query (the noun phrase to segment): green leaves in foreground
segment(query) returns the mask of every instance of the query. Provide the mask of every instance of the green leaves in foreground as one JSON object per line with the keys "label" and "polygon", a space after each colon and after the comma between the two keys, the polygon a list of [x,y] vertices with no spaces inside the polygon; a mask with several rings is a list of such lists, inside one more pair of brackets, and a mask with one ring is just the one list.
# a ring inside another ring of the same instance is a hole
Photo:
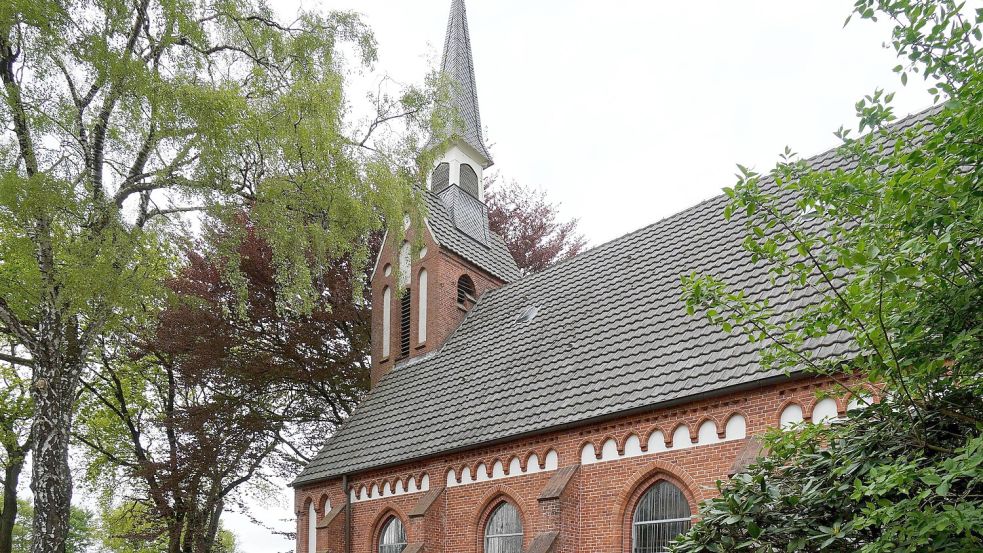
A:
{"label": "green leaves in foreground", "polygon": [[[830,426],[813,426],[769,436],[770,455],[728,482],[718,484],[720,496],[702,507],[700,520],[678,545],[676,551],[864,551],[983,551],[983,267],[983,77],[979,41],[982,12],[970,13],[951,1],[858,0],[856,10],[861,18],[883,17],[895,21],[893,48],[907,61],[897,69],[902,75],[923,73],[932,93],[947,101],[919,119],[896,122],[890,104],[894,96],[878,90],[856,104],[859,128],[868,133],[856,139],[841,129],[840,168],[826,170],[809,165],[788,151],[769,174],[761,175],[742,168],[738,183],[726,192],[732,200],[725,215],[742,221],[747,229],[744,246],[769,272],[772,281],[793,297],[804,288],[820,299],[781,311],[766,299],[730,287],[714,275],[688,275],[683,281],[688,308],[729,331],[740,332],[764,345],[763,367],[831,376],[842,384],[841,393],[870,385],[879,390],[879,403]],[[819,345],[848,339],[856,346],[849,353],[834,357],[817,355]]]}

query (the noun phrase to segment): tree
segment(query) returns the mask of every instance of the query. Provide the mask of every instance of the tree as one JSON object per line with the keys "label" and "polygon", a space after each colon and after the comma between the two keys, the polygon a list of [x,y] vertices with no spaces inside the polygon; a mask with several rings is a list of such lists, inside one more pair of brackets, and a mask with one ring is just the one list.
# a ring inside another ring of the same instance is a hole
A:
{"label": "tree", "polygon": [[[688,306],[729,330],[734,329],[768,345],[762,360],[765,366],[808,371],[836,378],[853,398],[864,397],[863,378],[878,392],[864,401],[872,403],[836,423],[812,425],[768,436],[769,455],[727,483],[718,483],[721,495],[702,506],[700,519],[675,551],[978,551],[983,549],[983,193],[983,78],[979,45],[983,12],[964,14],[958,4],[944,0],[910,1],[860,0],[855,13],[866,20],[884,16],[895,22],[892,44],[903,61],[896,69],[905,84],[909,75],[922,74],[940,105],[920,124],[892,125],[891,94],[876,92],[856,104],[862,136],[855,138],[841,128],[841,153],[854,169],[829,171],[816,169],[788,153],[767,177],[743,169],[737,186],[725,191],[732,198],[725,215],[743,219],[748,230],[744,245],[791,293],[806,286],[821,291],[821,300],[795,311],[782,310],[749,292],[730,290],[722,280],[706,274],[683,278]],[[816,345],[849,335],[855,346],[849,354],[832,358],[815,356]]]}
{"label": "tree", "polygon": [[[129,489],[127,519],[140,524],[143,542],[161,541],[168,552],[215,552],[222,513],[236,503],[243,488],[277,487],[271,477],[288,478],[309,461],[368,388],[370,319],[365,298],[353,302],[354,289],[367,281],[366,270],[345,257],[332,262],[311,285],[319,293],[309,314],[283,310],[272,247],[258,236],[255,224],[243,213],[230,224],[211,219],[204,240],[186,255],[185,267],[167,284],[174,297],[151,327],[121,337],[116,351],[105,343],[103,363],[86,381],[79,440],[90,448],[90,478],[117,501]],[[245,297],[240,299],[237,288],[224,280],[228,263],[238,263]],[[224,253],[226,244],[242,233],[231,256]],[[376,234],[369,249],[378,250]]]}
{"label": "tree", "polygon": [[2,486],[0,510],[0,553],[12,553],[14,529],[17,521],[20,500],[17,496],[21,473],[25,465],[30,448],[30,422],[33,411],[29,391],[29,376],[17,353],[17,348],[10,348],[10,354],[4,354],[4,359],[0,363],[0,446],[0,463],[3,469],[3,475],[0,479]]}
{"label": "tree", "polygon": [[0,332],[24,347],[32,372],[31,392],[34,405],[31,485],[35,502],[34,553],[61,552],[67,535],[72,488],[68,457],[74,403],[83,371],[101,337],[158,300],[157,285],[173,260],[167,233],[182,224],[182,214],[203,210],[220,216],[250,205],[257,225],[272,249],[285,308],[305,312],[313,302],[309,284],[329,258],[348,256],[358,265],[369,256],[359,237],[389,221],[389,232],[400,234],[404,212],[419,218],[419,200],[413,188],[421,173],[413,157],[418,142],[413,137],[377,141],[373,131],[400,120],[416,128],[429,122],[430,95],[411,89],[397,98],[379,97],[380,112],[367,131],[354,138],[345,122],[344,59],[338,45],[351,44],[359,62],[370,64],[376,55],[374,38],[357,17],[347,13],[301,13],[293,23],[276,22],[264,0],[113,0],[95,3],[70,0],[18,0],[0,3],[0,121],[9,122],[0,132],[0,286]]}
{"label": "tree", "polygon": [[561,222],[559,218],[559,206],[548,201],[544,191],[537,191],[513,181],[497,185],[493,177],[486,184],[485,202],[488,206],[490,229],[504,237],[508,249],[523,274],[531,274],[541,271],[553,264],[578,254],[586,247],[586,240],[577,230],[578,219]]}
{"label": "tree", "polygon": [[[154,519],[137,503],[120,505],[101,516],[100,540],[103,550],[107,553],[166,553],[168,549],[167,540],[156,531],[152,523]],[[220,527],[213,552],[218,553],[239,553],[235,534]]]}
{"label": "tree", "polygon": [[[96,516],[90,511],[80,507],[72,506],[70,510],[69,531],[65,546],[65,553],[87,553],[96,542],[97,529]],[[19,499],[19,509],[13,533],[13,553],[28,553],[32,546],[32,530],[33,508],[29,502]]]}

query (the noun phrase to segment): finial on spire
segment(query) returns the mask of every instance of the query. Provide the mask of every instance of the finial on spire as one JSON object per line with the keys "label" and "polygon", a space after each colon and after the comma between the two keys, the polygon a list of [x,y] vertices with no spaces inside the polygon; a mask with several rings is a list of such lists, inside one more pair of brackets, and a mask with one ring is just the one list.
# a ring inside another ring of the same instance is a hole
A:
{"label": "finial on spire", "polygon": [[451,81],[451,103],[460,121],[454,133],[485,159],[479,160],[485,169],[493,163],[489,152],[483,143],[470,40],[464,0],[452,0],[442,60],[442,71]]}

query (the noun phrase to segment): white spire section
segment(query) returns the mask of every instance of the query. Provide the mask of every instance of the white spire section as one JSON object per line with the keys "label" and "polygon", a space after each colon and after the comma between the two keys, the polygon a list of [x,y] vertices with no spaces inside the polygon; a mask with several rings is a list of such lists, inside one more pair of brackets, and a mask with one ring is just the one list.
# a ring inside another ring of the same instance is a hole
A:
{"label": "white spire section", "polygon": [[492,159],[483,141],[476,89],[474,69],[464,0],[452,0],[446,35],[441,68],[450,85],[450,104],[455,118],[445,131],[450,139],[445,151],[439,152],[435,166],[430,178],[432,190],[439,192],[455,185],[472,197],[479,200],[483,197],[482,172],[493,164]]}
{"label": "white spire section", "polygon": [[442,60],[442,70],[451,82],[451,102],[460,120],[453,134],[463,140],[483,158],[481,164],[484,169],[492,164],[491,156],[483,142],[471,47],[464,0],[452,0]]}

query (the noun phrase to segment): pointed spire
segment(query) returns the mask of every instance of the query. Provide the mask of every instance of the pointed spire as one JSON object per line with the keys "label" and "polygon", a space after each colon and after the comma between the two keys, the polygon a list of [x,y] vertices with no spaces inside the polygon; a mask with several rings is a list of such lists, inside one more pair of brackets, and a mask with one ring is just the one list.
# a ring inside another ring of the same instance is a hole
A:
{"label": "pointed spire", "polygon": [[452,82],[451,102],[462,125],[455,129],[457,135],[485,159],[481,160],[484,169],[492,165],[491,155],[483,143],[470,40],[464,0],[452,0],[442,61],[442,70]]}

